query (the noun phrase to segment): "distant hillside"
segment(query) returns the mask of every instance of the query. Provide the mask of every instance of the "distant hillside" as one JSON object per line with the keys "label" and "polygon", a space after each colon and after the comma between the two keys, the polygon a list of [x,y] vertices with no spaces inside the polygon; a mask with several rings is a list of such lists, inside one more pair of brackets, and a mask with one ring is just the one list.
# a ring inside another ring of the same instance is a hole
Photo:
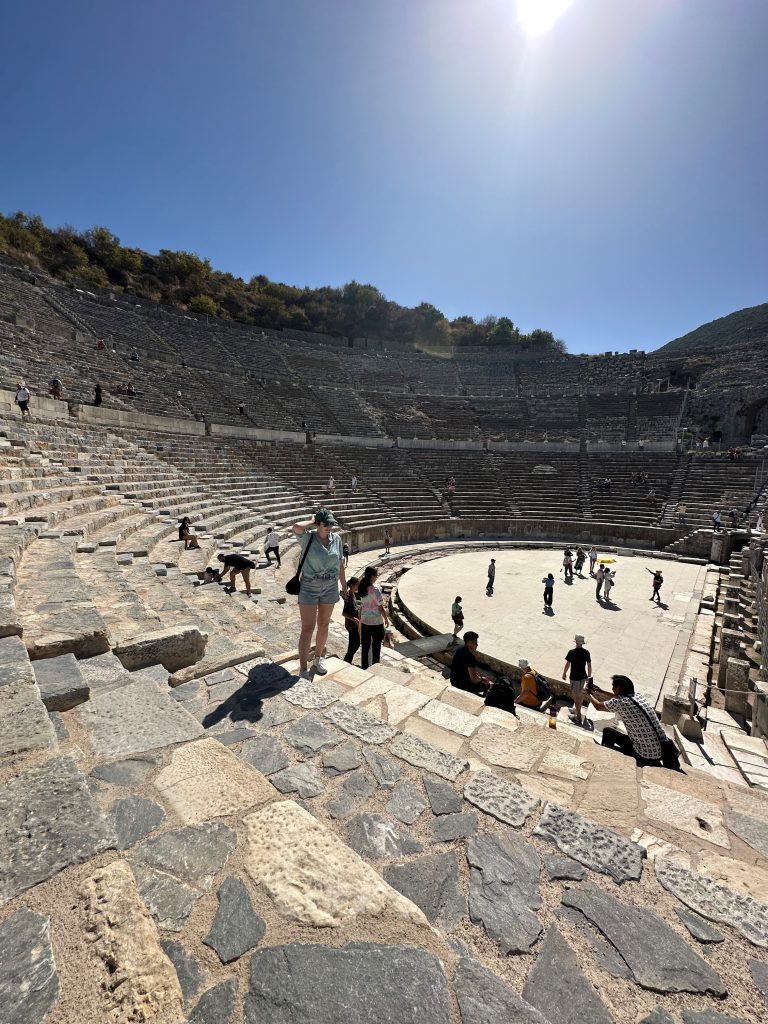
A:
{"label": "distant hillside", "polygon": [[756,343],[768,339],[768,303],[743,309],[702,325],[689,333],[668,343],[656,351],[654,355],[681,354],[714,349],[718,349],[725,353],[730,348],[747,343]]}

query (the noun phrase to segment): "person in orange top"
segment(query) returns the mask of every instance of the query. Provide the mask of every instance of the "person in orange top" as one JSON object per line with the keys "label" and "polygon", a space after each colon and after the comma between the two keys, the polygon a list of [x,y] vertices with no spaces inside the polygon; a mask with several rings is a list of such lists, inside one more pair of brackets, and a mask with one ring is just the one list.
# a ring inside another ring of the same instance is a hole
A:
{"label": "person in orange top", "polygon": [[521,690],[515,701],[516,704],[538,710],[541,708],[541,702],[538,697],[535,677],[529,663],[526,659],[520,659],[518,664],[522,674]]}

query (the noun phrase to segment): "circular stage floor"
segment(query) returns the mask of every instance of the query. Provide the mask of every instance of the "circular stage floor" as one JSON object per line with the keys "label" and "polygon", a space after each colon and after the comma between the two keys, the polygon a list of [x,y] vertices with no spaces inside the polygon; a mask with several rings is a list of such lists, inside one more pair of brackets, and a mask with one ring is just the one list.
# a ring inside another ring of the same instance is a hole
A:
{"label": "circular stage floor", "polygon": [[[561,547],[556,549],[480,551],[446,556],[420,564],[402,576],[397,587],[403,604],[438,633],[453,632],[450,608],[455,596],[462,595],[466,629],[480,633],[479,652],[516,666],[522,656],[545,675],[559,677],[576,632],[585,635],[597,685],[609,688],[611,674],[627,674],[652,701],[657,701],[676,643],[690,611],[689,629],[698,603],[692,599],[700,589],[706,567],[645,557],[605,555],[617,559],[610,567],[617,572],[610,605],[595,601],[595,581],[588,574],[588,561],[584,569],[584,579],[574,576],[572,584],[563,582]],[[664,578],[661,607],[651,600],[651,578],[645,568],[661,568]],[[553,614],[544,613],[542,579],[550,570],[555,577]],[[496,580],[493,596],[486,595],[487,569],[491,557],[496,558]]]}

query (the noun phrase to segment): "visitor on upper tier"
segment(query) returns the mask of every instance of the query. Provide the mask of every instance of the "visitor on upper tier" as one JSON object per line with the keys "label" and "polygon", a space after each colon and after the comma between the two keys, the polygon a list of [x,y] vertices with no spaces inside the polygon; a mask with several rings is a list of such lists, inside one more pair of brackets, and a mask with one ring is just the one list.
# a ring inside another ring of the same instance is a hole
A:
{"label": "visitor on upper tier", "polygon": [[281,562],[279,546],[280,544],[280,538],[275,526],[272,526],[266,537],[265,546],[265,552],[268,566],[270,565],[272,555],[275,556],[277,567],[281,568]]}
{"label": "visitor on upper tier", "polygon": [[713,531],[718,533],[721,529],[721,521],[722,517],[719,509],[717,509],[712,513]]}
{"label": "visitor on upper tier", "polygon": [[98,339],[97,348],[98,351],[102,351],[106,350],[106,346],[105,342],[103,338]]}
{"label": "visitor on upper tier", "polygon": [[139,352],[135,349],[133,349],[130,355],[130,360],[133,361],[140,361]]}
{"label": "visitor on upper tier", "polygon": [[537,693],[536,678],[528,660],[523,658],[519,660],[518,665],[521,671],[521,689],[519,694],[516,699],[516,704],[537,710],[541,709],[541,702],[538,697]]}
{"label": "visitor on upper tier", "polygon": [[353,474],[351,481],[351,489],[353,494],[357,493],[358,485],[358,480],[356,474]]}
{"label": "visitor on upper tier", "polygon": [[492,677],[480,670],[475,654],[478,645],[479,635],[472,631],[467,631],[463,636],[464,644],[457,649],[452,658],[450,674],[450,681],[452,686],[477,694],[482,695],[487,691],[493,682]]}
{"label": "visitor on upper tier", "polygon": [[179,540],[184,542],[184,549],[199,549],[200,545],[197,537],[192,531],[189,516],[184,516],[179,524],[178,536]]}
{"label": "visitor on upper tier", "polygon": [[328,495],[332,496],[335,494],[335,490],[336,482],[332,474],[329,478],[327,486],[327,491]]}
{"label": "visitor on upper tier", "polygon": [[315,638],[314,670],[319,676],[327,673],[324,657],[329,625],[334,605],[339,601],[339,585],[343,598],[348,595],[341,540],[338,533],[332,532],[337,522],[331,511],[325,508],[319,508],[311,521],[293,523],[292,531],[298,537],[301,550],[300,569],[300,589],[298,600],[301,623],[299,645],[300,677],[307,680],[311,677],[308,666],[313,634]]}
{"label": "visitor on upper tier", "polygon": [[241,417],[245,415],[245,409],[244,402],[241,401],[238,405],[238,413]]}
{"label": "visitor on upper tier", "polygon": [[63,391],[63,386],[61,380],[55,375],[51,380],[49,386],[49,394],[55,399],[61,399]]}
{"label": "visitor on upper tier", "polygon": [[255,563],[245,556],[237,553],[233,553],[225,555],[220,553],[217,557],[219,562],[223,563],[222,580],[228,569],[230,574],[229,585],[232,591],[236,591],[236,576],[242,574],[245,585],[247,596],[251,596],[251,591],[250,572],[256,568]]}
{"label": "visitor on upper tier", "polygon": [[101,406],[102,402],[102,389],[100,383],[97,383],[94,389],[94,404],[96,407]]}
{"label": "visitor on upper tier", "polygon": [[22,381],[17,385],[17,389],[15,397],[15,402],[19,407],[21,414],[22,420],[29,418],[29,404],[31,397],[29,390]]}
{"label": "visitor on upper tier", "polygon": [[[589,692],[594,708],[599,711],[613,712],[619,716],[626,729],[626,733],[611,727],[604,727],[602,737],[602,746],[620,750],[625,755],[634,757],[639,766],[660,766],[662,757],[662,742],[666,741],[667,737],[650,702],[643,695],[635,693],[634,684],[628,677],[615,674],[612,678],[612,695],[589,684]],[[596,694],[603,698],[598,700]]]}
{"label": "visitor on upper tier", "polygon": [[389,626],[389,620],[381,591],[375,585],[379,570],[374,566],[368,566],[358,587],[358,598],[360,606],[361,630],[361,668],[366,669],[372,664],[377,664],[380,660],[380,654],[385,632],[385,626]]}

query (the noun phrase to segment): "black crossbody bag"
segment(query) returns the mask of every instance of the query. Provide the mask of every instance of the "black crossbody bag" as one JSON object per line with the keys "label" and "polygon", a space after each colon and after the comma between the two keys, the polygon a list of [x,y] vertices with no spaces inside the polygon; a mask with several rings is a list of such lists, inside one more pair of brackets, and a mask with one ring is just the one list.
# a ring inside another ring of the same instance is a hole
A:
{"label": "black crossbody bag", "polygon": [[654,724],[648,712],[640,703],[629,696],[631,702],[642,711],[656,733],[659,739],[661,747],[661,758],[663,767],[677,771],[681,771],[679,752],[674,742],[665,735],[663,739],[658,734],[660,727],[658,720]]}
{"label": "black crossbody bag", "polygon": [[300,593],[300,578],[303,565],[315,536],[315,534],[311,532],[309,541],[299,563],[296,575],[287,581],[285,585],[285,589],[288,594],[296,596]]}

